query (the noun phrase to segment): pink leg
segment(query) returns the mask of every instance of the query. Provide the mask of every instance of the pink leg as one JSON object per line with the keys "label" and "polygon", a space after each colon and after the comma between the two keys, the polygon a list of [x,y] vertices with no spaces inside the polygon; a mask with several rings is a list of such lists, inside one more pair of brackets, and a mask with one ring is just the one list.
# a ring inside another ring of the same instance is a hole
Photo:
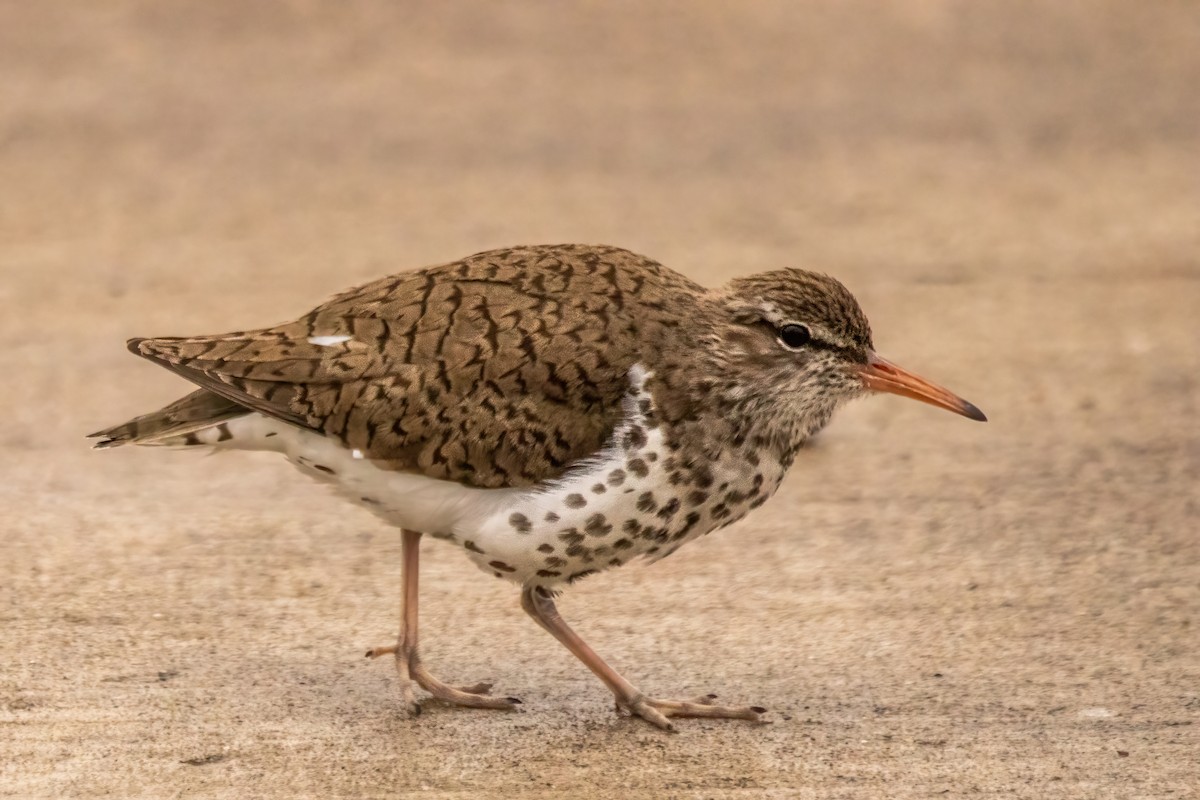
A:
{"label": "pink leg", "polygon": [[682,701],[653,699],[646,696],[610,666],[562,620],[549,592],[539,587],[526,587],[522,594],[522,607],[540,625],[557,639],[593,672],[614,694],[618,709],[624,709],[668,731],[675,730],[669,717],[697,717],[742,719],[761,722],[766,709],[759,707],[730,707],[713,705],[715,694]]}
{"label": "pink leg", "polygon": [[420,660],[418,646],[419,547],[421,533],[403,529],[402,548],[403,560],[401,598],[402,612],[399,638],[396,645],[373,648],[366,653],[367,657],[374,658],[388,654],[394,654],[405,710],[411,715],[420,714],[420,706],[415,699],[412,685],[414,681],[436,698],[459,705],[476,708],[509,709],[521,702],[515,698],[500,698],[488,696],[492,684],[484,683],[460,687],[447,685],[428,672]]}

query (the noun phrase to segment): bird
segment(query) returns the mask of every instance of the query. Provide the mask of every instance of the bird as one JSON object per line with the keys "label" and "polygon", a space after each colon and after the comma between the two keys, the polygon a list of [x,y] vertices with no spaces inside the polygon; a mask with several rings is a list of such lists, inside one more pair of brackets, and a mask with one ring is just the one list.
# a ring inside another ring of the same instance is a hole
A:
{"label": "bird", "polygon": [[90,435],[99,449],[127,445],[272,452],[401,530],[401,623],[396,643],[370,649],[368,657],[394,656],[404,714],[420,714],[414,683],[439,700],[472,708],[514,709],[521,700],[491,694],[491,684],[450,685],[429,672],[418,651],[419,547],[424,536],[458,549],[485,573],[518,584],[522,609],[588,667],[613,694],[616,710],[671,731],[676,717],[725,718],[767,722],[765,707],[719,705],[715,694],[674,701],[648,696],[604,660],[562,618],[554,601],[567,587],[590,575],[640,560],[657,561],[699,537],[738,521],[772,497],[802,448],[847,401],[871,393],[892,393],[985,422],[978,407],[876,354],[867,317],[850,291],[833,277],[795,267],[750,274],[711,290],[645,256],[610,245],[559,244],[499,248],[435,266],[395,274],[343,292],[292,322],[216,335],[129,339],[127,348],[199,387],[164,408]]}

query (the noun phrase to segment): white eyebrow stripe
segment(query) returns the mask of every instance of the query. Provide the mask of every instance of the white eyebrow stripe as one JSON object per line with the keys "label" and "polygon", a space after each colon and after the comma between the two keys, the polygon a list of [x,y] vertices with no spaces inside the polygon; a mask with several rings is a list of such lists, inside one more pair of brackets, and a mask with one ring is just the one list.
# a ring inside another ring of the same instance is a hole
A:
{"label": "white eyebrow stripe", "polygon": [[311,344],[319,346],[332,346],[345,343],[354,337],[347,335],[324,335],[322,336],[316,336],[308,337],[307,341]]}

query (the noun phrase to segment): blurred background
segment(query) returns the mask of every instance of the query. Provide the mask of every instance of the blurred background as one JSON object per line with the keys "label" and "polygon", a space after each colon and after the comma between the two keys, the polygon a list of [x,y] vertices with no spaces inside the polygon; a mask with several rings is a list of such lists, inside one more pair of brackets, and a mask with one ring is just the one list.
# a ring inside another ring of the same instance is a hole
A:
{"label": "blurred background", "polygon": [[[1173,796],[1195,784],[1200,674],[1197,658],[1200,310],[1200,7],[1190,2],[503,2],[109,2],[0,3],[0,509],[1,719],[13,723],[0,751],[15,796],[369,794],[375,791],[690,796],[794,790],[1048,797]],[[389,665],[359,663],[358,653],[393,636],[399,535],[308,485],[278,460],[240,455],[207,459],[151,451],[89,452],[81,435],[174,400],[187,386],[124,352],[126,337],[219,332],[287,320],[354,283],[500,246],[565,241],[621,244],[708,283],[787,265],[835,274],[863,301],[880,352],[974,400],[993,420],[981,427],[890,398],[854,405],[800,461],[778,498],[738,527],[690,546],[663,563],[599,576],[569,593],[563,611],[619,666],[658,695],[718,693],[777,711],[769,729],[697,722],[669,740],[611,714],[603,688],[521,615],[510,587],[486,580],[456,554],[427,546],[426,654],[436,671],[524,697],[528,713],[499,717],[434,707],[415,724],[397,718]]]}

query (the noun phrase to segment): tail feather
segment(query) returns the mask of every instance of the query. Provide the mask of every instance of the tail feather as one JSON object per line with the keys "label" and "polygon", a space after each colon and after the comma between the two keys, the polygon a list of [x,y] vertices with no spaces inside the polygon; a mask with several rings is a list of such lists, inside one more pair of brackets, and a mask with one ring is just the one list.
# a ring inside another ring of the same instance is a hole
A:
{"label": "tail feather", "polygon": [[251,412],[247,408],[206,390],[201,389],[157,411],[140,416],[123,424],[89,434],[88,438],[100,439],[93,446],[98,449],[115,447],[129,444],[148,445],[185,444],[187,436]]}

